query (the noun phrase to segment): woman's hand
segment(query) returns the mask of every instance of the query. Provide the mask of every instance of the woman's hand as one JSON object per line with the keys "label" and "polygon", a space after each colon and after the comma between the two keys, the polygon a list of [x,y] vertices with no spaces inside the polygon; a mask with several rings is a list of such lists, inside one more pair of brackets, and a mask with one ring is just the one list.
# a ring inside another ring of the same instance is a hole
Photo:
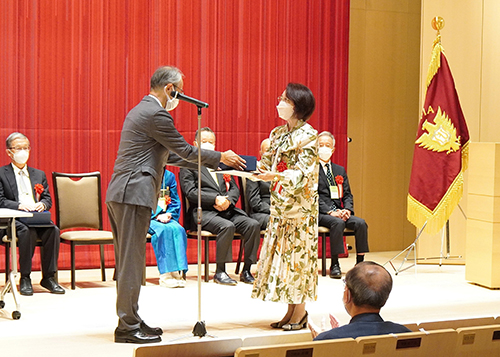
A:
{"label": "woman's hand", "polygon": [[161,214],[156,217],[156,220],[163,223],[167,223],[171,220],[172,216],[171,213],[163,213],[165,214]]}
{"label": "woman's hand", "polygon": [[272,181],[275,177],[276,175],[277,174],[271,171],[267,171],[259,169],[260,173],[255,175],[256,178],[263,181]]}

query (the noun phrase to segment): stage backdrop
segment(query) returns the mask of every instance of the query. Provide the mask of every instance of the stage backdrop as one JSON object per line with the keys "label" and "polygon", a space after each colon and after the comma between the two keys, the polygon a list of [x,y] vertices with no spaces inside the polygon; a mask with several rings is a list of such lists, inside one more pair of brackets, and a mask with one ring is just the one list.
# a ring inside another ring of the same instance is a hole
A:
{"label": "stage backdrop", "polygon": [[[111,176],[124,116],[149,92],[149,80],[156,67],[169,64],[179,67],[185,75],[185,94],[207,101],[210,107],[203,110],[203,126],[209,126],[217,133],[217,150],[233,149],[236,153],[257,155],[260,141],[266,137],[272,128],[283,123],[276,113],[277,98],[289,82],[300,82],[310,87],[317,99],[317,108],[309,122],[319,131],[330,130],[337,138],[336,162],[345,166],[347,153],[347,80],[349,20],[349,0],[322,1],[290,0],[85,0],[1,0],[0,5],[0,111],[1,115],[0,136],[3,141],[12,131],[20,131],[29,137],[32,148],[29,165],[46,171],[52,189],[51,171],[76,173],[99,170],[102,174],[103,199]],[[173,113],[177,127],[188,142],[192,142],[197,125],[196,107],[182,102]],[[78,263],[79,268],[98,267],[98,255],[95,247],[78,247]],[[69,267],[69,248],[62,245],[59,265],[63,270]],[[189,262],[196,261],[196,241],[190,241],[188,250]],[[107,249],[107,265],[113,266],[113,249]],[[154,263],[152,249],[148,246],[148,263]],[[0,155],[0,165],[8,164],[8,156]],[[110,228],[105,213],[105,230]]]}

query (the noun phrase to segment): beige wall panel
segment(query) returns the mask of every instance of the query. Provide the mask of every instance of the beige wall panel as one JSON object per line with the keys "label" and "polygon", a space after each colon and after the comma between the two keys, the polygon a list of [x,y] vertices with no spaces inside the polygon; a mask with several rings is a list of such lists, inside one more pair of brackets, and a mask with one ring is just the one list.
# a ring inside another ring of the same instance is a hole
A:
{"label": "beige wall panel", "polygon": [[350,37],[349,118],[348,135],[354,139],[349,146],[349,160],[348,171],[355,198],[356,215],[366,219],[369,226],[369,237],[370,249],[374,251],[403,249],[414,240],[414,230],[406,218],[406,198],[418,115],[419,51],[420,21],[419,13],[408,13],[409,9],[419,9],[420,1],[401,1],[396,0],[383,2],[367,1],[351,1],[351,30]]}
{"label": "beige wall panel", "polygon": [[483,53],[482,70],[481,104],[480,141],[491,142],[500,142],[500,67],[498,64],[500,57],[500,43],[499,39],[500,35],[500,1],[496,0],[483,0],[484,4],[484,25],[482,55]]}

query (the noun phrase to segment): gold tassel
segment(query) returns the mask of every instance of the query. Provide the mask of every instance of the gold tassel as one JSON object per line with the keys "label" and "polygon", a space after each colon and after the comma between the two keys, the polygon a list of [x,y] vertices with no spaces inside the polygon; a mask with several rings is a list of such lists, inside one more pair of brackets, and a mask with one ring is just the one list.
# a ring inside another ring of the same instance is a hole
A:
{"label": "gold tassel", "polygon": [[441,44],[441,37],[439,34],[434,41],[433,44],[433,48],[431,54],[431,58],[428,69],[426,84],[426,88],[428,87],[432,79],[437,72],[440,67],[441,63],[440,62],[440,56],[441,52],[445,52]]}
{"label": "gold tassel", "polygon": [[427,224],[425,230],[426,233],[433,234],[437,233],[444,225],[449,218],[461,199],[463,191],[463,171],[461,171],[450,186],[447,192],[441,200],[437,207],[432,211],[412,197],[411,195],[408,195],[407,202],[407,219],[417,227],[422,227],[427,220]]}

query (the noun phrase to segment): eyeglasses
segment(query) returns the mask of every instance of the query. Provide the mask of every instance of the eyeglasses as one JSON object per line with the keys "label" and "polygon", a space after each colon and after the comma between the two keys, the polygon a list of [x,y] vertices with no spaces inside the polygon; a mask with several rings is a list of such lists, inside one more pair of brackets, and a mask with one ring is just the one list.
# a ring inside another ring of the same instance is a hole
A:
{"label": "eyeglasses", "polygon": [[29,151],[31,150],[31,147],[10,147],[12,148],[8,148],[11,150],[17,152],[24,150]]}
{"label": "eyeglasses", "polygon": [[277,99],[280,103],[280,101],[284,101],[290,104],[292,104],[292,101],[286,97],[282,96],[278,96],[280,97],[277,97]]}
{"label": "eyeglasses", "polygon": [[173,85],[176,90],[177,91],[181,94],[185,94],[184,93],[183,89],[180,88],[175,85]]}

